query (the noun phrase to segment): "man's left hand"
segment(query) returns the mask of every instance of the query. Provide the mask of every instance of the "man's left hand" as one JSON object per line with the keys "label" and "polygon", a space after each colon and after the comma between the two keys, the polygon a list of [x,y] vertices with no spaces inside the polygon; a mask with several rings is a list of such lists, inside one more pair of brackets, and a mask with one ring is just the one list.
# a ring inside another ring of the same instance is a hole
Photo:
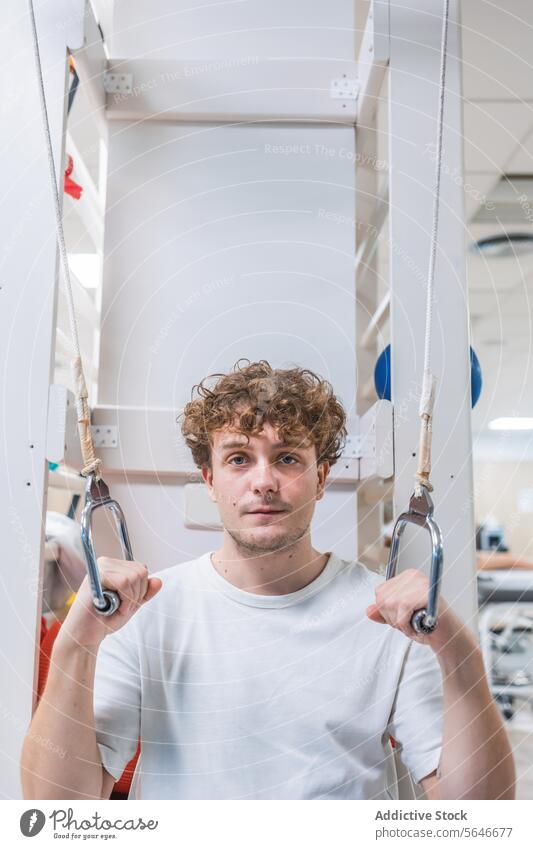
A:
{"label": "man's left hand", "polygon": [[376,603],[369,606],[366,611],[368,618],[375,622],[389,625],[401,631],[409,638],[421,643],[430,645],[436,653],[442,651],[457,632],[462,629],[462,624],[441,596],[439,600],[437,628],[430,634],[417,634],[410,624],[414,612],[428,605],[429,580],[423,572],[413,569],[407,569],[395,577],[379,585],[375,590]]}

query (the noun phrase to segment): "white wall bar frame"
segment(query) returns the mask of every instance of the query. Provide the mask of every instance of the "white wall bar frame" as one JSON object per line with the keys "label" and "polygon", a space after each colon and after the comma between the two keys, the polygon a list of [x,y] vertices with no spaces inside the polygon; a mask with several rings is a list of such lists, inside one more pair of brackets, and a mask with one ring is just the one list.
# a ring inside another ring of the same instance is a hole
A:
{"label": "white wall bar frame", "polygon": [[[394,501],[395,515],[406,509],[413,490],[419,430],[418,408],[423,367],[426,293],[434,187],[435,157],[441,29],[441,5],[429,0],[390,0],[390,63],[389,134],[390,156],[389,201],[391,306],[392,396],[395,414],[395,474]],[[458,0],[451,0],[443,143],[444,159],[442,174],[439,243],[436,266],[432,369],[438,379],[434,416],[432,481],[434,488],[435,515],[442,528],[444,539],[444,566],[443,595],[459,614],[476,630],[477,599],[475,563],[468,314],[468,299],[466,282],[463,192],[457,176],[463,173],[461,54]],[[399,567],[412,567],[429,561],[430,546],[427,533],[410,534],[406,530]]]}
{"label": "white wall bar frame", "polygon": [[151,119],[190,122],[196,121],[219,122],[229,121],[282,120],[317,122],[331,121],[354,126],[358,88],[356,63],[333,59],[327,62],[317,62],[314,58],[272,59],[242,56],[232,61],[181,61],[140,59],[112,60],[108,70],[120,77],[132,78],[132,92],[107,94],[107,115],[109,119],[132,120]]}
{"label": "white wall bar frame", "polygon": [[[104,433],[108,429],[117,435],[113,445],[108,447],[105,442],[97,449],[107,475],[125,473],[132,475],[190,480],[200,478],[200,473],[194,464],[189,450],[182,436],[177,422],[178,410],[134,407],[95,406],[92,411],[92,432]],[[332,468],[328,477],[328,485],[355,484],[361,480],[375,477],[385,479],[393,475],[392,440],[393,415],[391,402],[378,400],[364,416],[349,420],[349,435],[343,455]],[[81,458],[75,420],[72,416],[72,395],[62,386],[52,385],[50,389],[50,412],[52,420],[49,426],[47,459],[57,463],[64,461],[70,468],[79,468]]]}
{"label": "white wall bar frame", "polygon": [[[0,652],[0,676],[2,681],[0,747],[3,762],[0,774],[0,798],[22,798],[20,779],[20,753],[23,739],[31,720],[35,699],[41,608],[42,557],[44,549],[43,520],[47,482],[46,443],[49,386],[51,382],[55,339],[58,265],[54,211],[31,41],[30,18],[18,0],[7,0],[2,9],[3,25],[0,31],[0,49],[3,56],[16,56],[16,61],[5,63],[0,83],[4,124],[12,131],[2,155],[2,170],[5,180],[0,215],[3,248],[0,299],[0,345],[2,412],[2,464],[4,471],[0,500],[1,576],[3,599],[3,629],[9,635]],[[68,37],[76,48],[82,32],[83,2],[35,4],[56,169],[62,187],[68,69],[67,58]]]}

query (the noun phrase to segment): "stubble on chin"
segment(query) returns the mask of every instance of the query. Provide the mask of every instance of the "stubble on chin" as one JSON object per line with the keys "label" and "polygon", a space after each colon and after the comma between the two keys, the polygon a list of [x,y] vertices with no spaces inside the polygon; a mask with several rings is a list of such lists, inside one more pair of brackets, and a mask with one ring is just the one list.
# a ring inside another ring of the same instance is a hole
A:
{"label": "stubble on chin", "polygon": [[278,551],[286,551],[296,544],[309,530],[309,526],[307,526],[282,535],[274,539],[255,539],[252,532],[242,531],[226,528],[226,530],[234,541],[238,549],[244,554],[249,554],[266,553]]}

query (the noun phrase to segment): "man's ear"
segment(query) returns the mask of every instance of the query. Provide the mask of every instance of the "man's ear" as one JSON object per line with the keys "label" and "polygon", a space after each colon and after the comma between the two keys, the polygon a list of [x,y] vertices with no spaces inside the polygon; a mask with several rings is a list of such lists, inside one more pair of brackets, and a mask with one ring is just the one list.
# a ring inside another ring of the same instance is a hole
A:
{"label": "man's ear", "polygon": [[324,493],[327,476],[330,470],[330,463],[327,461],[323,461],[317,466],[318,473],[317,496],[316,500],[319,500],[323,497]]}
{"label": "man's ear", "polygon": [[216,495],[214,491],[213,484],[213,475],[212,468],[205,464],[201,468],[201,474],[203,479],[207,486],[210,499],[216,503],[217,501]]}

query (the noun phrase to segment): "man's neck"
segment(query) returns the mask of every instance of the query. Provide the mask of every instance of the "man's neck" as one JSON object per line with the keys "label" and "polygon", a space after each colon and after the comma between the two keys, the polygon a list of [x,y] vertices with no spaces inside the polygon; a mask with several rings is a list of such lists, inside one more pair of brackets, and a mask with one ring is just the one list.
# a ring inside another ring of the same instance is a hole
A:
{"label": "man's neck", "polygon": [[229,535],[225,534],[223,546],[212,554],[211,560],[214,567],[222,577],[240,589],[260,595],[282,595],[295,592],[311,583],[324,569],[331,553],[320,553],[311,546],[310,540],[300,540],[295,544],[280,551],[257,553],[249,553],[241,548]]}

